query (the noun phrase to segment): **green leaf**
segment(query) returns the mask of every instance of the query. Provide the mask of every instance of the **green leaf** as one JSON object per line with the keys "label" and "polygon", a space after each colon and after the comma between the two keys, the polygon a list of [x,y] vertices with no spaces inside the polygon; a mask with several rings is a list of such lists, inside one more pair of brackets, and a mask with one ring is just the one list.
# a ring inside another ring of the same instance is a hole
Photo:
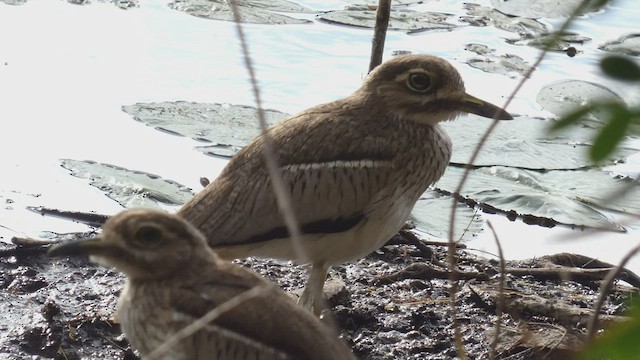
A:
{"label": "green leaf", "polygon": [[580,121],[584,117],[595,109],[601,106],[600,104],[593,104],[588,106],[582,107],[567,115],[556,121],[552,122],[551,126],[549,127],[549,131],[556,131],[565,128],[570,125],[574,124]]}
{"label": "green leaf", "polygon": [[613,103],[605,105],[611,112],[612,116],[609,122],[604,126],[596,137],[590,151],[590,156],[591,160],[597,163],[609,157],[613,152],[617,146],[623,139],[627,132],[631,121],[631,114],[624,105],[617,103]]}
{"label": "green leaf", "polygon": [[615,79],[627,81],[640,81],[640,66],[635,62],[629,58],[617,55],[612,55],[602,59],[600,65],[604,73]]}
{"label": "green leaf", "polygon": [[640,107],[636,108],[628,109],[630,116],[633,119],[631,120],[637,123],[640,122]]}
{"label": "green leaf", "polygon": [[637,340],[640,338],[640,306],[636,305],[630,312],[630,320],[617,324],[585,349],[582,353],[580,358],[584,360],[599,359],[609,359],[614,360],[621,359],[640,359],[640,341]]}

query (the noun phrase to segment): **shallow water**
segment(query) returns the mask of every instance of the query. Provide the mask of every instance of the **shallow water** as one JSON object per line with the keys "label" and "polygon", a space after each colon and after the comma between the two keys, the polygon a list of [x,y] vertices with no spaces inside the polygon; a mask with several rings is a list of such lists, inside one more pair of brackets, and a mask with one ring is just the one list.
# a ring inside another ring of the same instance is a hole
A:
{"label": "shallow water", "polygon": [[[180,100],[242,104],[254,104],[232,23],[197,18],[168,8],[163,1],[145,1],[137,8],[124,11],[110,4],[72,5],[62,1],[32,0],[21,6],[0,5],[0,153],[0,204],[0,238],[7,243],[14,235],[43,236],[45,231],[64,232],[87,230],[86,226],[34,214],[24,209],[28,205],[113,214],[122,208],[82,179],[72,177],[60,164],[60,158],[88,159],[152,173],[199,190],[199,177],[214,178],[226,162],[194,152],[195,141],[151,130],[121,111],[121,106],[141,102]],[[349,94],[358,86],[367,71],[371,30],[315,23],[302,25],[245,25],[266,107],[292,113]],[[640,16],[640,4],[635,0],[619,0],[600,12],[587,14],[578,19],[572,28],[594,40],[584,45],[575,45],[582,53],[569,60],[565,53],[550,53],[508,109],[513,113],[549,117],[534,100],[540,88],[554,81],[573,78],[601,83],[619,93],[631,106],[640,104],[640,89],[604,79],[595,65],[604,52],[597,49],[597,45],[635,31],[634,24]],[[540,51],[534,47],[509,45],[504,40],[518,37],[513,33],[491,27],[468,27],[454,16],[449,21],[461,26],[452,31],[423,32],[411,35],[397,31],[387,34],[387,58],[392,51],[401,50],[438,55],[450,59],[461,72],[470,93],[501,105],[519,79],[479,71],[464,63],[477,55],[463,49],[466,43],[482,43],[496,50],[496,55],[516,54],[531,64]],[[577,234],[566,229],[544,229],[511,222],[498,216],[484,216],[494,222],[508,258],[522,258],[569,250],[615,262],[625,250],[636,245],[640,227],[630,224],[628,234],[607,233],[570,241],[557,239]],[[465,15],[458,1],[432,1],[415,7],[419,10],[438,11]],[[614,171],[629,175],[640,173],[640,156],[633,156],[624,164],[613,167]],[[468,245],[495,253],[491,235],[486,231]],[[339,9],[345,2],[301,1],[313,10]],[[561,19],[541,19],[542,23],[558,27]],[[640,259],[631,268],[640,272]],[[298,16],[313,19],[313,13]]]}

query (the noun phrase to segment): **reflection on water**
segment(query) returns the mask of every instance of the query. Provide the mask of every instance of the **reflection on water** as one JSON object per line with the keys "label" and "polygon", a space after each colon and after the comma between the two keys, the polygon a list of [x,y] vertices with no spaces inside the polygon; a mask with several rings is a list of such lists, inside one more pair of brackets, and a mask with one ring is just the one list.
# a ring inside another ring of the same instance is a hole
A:
{"label": "reflection on water", "polygon": [[[145,1],[137,8],[124,11],[110,4],[95,3],[87,6],[75,6],[62,1],[32,0],[21,6],[0,5],[0,125],[0,167],[3,171],[0,186],[0,226],[3,242],[16,234],[36,236],[46,230],[62,232],[83,230],[84,226],[54,219],[44,218],[24,210],[27,205],[55,207],[59,209],[116,213],[120,207],[82,179],[71,177],[60,165],[59,159],[88,159],[160,175],[199,190],[200,176],[215,177],[225,163],[192,150],[195,141],[158,132],[132,120],[120,107],[140,102],[183,100],[202,102],[253,104],[233,24],[193,17],[170,9],[162,1]],[[245,30],[249,39],[266,107],[293,113],[315,104],[344,96],[356,88],[366,73],[371,31],[315,22],[309,25],[272,26],[266,25],[246,25]],[[464,76],[469,92],[499,105],[514,87],[518,79],[482,72],[465,64],[478,55],[464,49],[471,43],[487,45],[496,55],[513,54],[532,64],[539,52],[537,48],[507,44],[506,40],[517,38],[517,34],[487,26],[470,26],[458,18],[465,14],[460,1],[436,1],[417,5],[415,10],[454,13],[448,21],[460,26],[454,30],[417,33],[392,32],[387,35],[387,54],[399,49],[449,58]],[[537,91],[551,82],[563,79],[579,79],[603,84],[618,93],[630,104],[639,105],[640,89],[603,78],[595,65],[604,52],[596,46],[632,32],[640,13],[640,4],[635,0],[619,0],[603,11],[586,15],[576,21],[573,30],[593,40],[576,46],[581,53],[573,59],[560,52],[551,53],[509,107],[511,112],[536,116],[549,116],[535,102]],[[511,232],[522,232],[523,226],[496,219],[507,256],[512,258],[543,254],[540,243],[547,243],[561,231],[526,227],[528,241],[509,241]],[[587,255],[602,256],[601,246],[590,251],[588,242],[562,242],[562,250],[571,251],[570,246]],[[344,1],[300,1],[305,5],[318,11],[344,7]],[[612,168],[623,173],[637,173],[640,167],[636,156],[629,163]],[[606,234],[598,239],[626,244],[631,242],[629,236]],[[484,235],[470,245],[491,250],[491,240]],[[544,25],[558,27],[559,19],[540,19]],[[620,254],[612,254],[604,260],[612,261]],[[487,0],[478,2],[483,6],[490,6]],[[552,247],[544,252],[558,251]]]}

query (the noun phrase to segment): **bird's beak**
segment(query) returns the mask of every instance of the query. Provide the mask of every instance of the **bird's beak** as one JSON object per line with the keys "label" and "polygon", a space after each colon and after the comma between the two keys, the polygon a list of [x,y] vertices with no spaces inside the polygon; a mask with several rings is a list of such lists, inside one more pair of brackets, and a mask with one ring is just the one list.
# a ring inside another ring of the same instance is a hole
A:
{"label": "bird's beak", "polygon": [[74,240],[55,245],[49,248],[48,253],[49,257],[78,256],[86,256],[99,255],[110,251],[111,247],[106,245],[100,236],[95,238],[89,239]]}
{"label": "bird's beak", "polygon": [[464,94],[464,96],[460,100],[460,110],[470,113],[493,119],[504,120],[512,120],[513,118],[510,114],[503,109],[497,106],[477,98],[468,94]]}

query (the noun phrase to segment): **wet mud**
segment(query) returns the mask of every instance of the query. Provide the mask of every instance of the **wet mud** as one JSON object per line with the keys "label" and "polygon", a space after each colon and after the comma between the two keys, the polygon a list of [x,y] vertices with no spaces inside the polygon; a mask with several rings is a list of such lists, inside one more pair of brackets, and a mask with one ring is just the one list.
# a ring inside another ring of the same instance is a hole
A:
{"label": "wet mud", "polygon": [[[327,322],[339,328],[341,335],[360,359],[452,359],[456,357],[449,301],[449,283],[444,265],[447,250],[443,247],[418,244],[406,234],[397,236],[384,247],[361,260],[333,268],[328,281],[330,310],[325,311]],[[7,246],[0,260],[0,298],[3,304],[0,349],[3,359],[137,359],[113,317],[116,301],[125,279],[117,272],[92,264],[86,259],[48,259],[44,248],[13,250]],[[585,337],[586,322],[597,297],[599,282],[594,278],[575,278],[580,281],[558,280],[552,276],[539,276],[530,269],[542,268],[552,273],[581,268],[567,266],[551,256],[538,259],[507,263],[505,298],[507,302],[501,324],[501,340],[497,343],[498,358],[522,359],[547,358],[566,358],[580,347]],[[499,270],[498,261],[476,257],[467,249],[458,249],[459,285],[457,318],[460,325],[466,349],[472,359],[487,358],[496,328]],[[258,259],[246,259],[238,262],[277,282],[286,292],[299,292],[305,281],[305,268],[286,262]],[[601,322],[606,326],[624,319],[625,302],[638,290],[621,281],[608,297]],[[564,262],[581,260],[567,253],[558,257]],[[629,283],[637,282],[637,275],[626,272]]]}

